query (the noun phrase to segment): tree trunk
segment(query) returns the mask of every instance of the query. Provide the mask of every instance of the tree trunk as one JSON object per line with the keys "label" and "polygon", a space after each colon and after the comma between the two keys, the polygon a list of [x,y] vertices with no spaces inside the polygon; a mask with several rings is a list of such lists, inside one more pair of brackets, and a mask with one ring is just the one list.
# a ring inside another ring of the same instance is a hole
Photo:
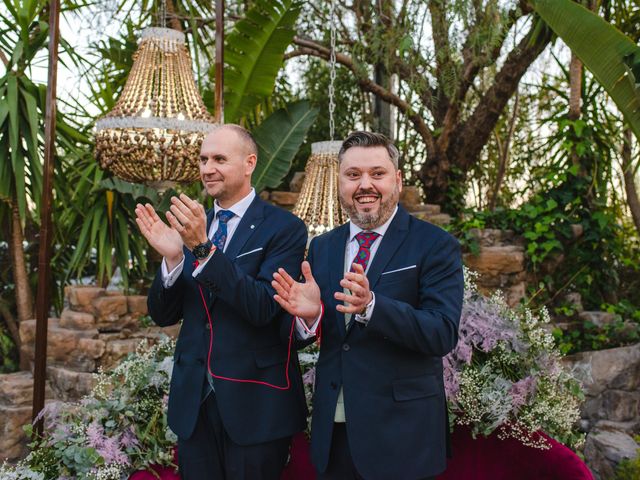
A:
{"label": "tree trunk", "polygon": [[635,227],[640,236],[640,200],[635,181],[636,170],[633,165],[631,144],[632,140],[632,131],[627,127],[624,132],[624,140],[622,152],[622,162],[624,182],[627,201]]}
{"label": "tree trunk", "polygon": [[516,91],[514,101],[513,112],[509,124],[506,138],[504,144],[500,144],[500,140],[497,138],[500,149],[500,153],[499,164],[495,182],[489,198],[488,208],[490,211],[494,211],[497,203],[502,183],[504,179],[509,161],[510,153],[511,140],[513,136],[519,108],[519,96],[518,91]]}
{"label": "tree trunk", "polygon": [[30,286],[26,262],[23,247],[24,237],[18,209],[17,202],[14,202],[11,208],[12,222],[11,235],[9,248],[15,286],[15,291],[18,320],[19,322],[33,318],[33,294]]}

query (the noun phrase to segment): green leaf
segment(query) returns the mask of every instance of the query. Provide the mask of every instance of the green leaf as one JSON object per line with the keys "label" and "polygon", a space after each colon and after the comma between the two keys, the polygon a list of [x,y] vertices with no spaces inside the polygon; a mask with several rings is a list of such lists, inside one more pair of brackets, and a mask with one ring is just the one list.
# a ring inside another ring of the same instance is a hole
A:
{"label": "green leaf", "polygon": [[259,151],[257,165],[252,177],[253,184],[258,193],[266,187],[274,188],[278,186],[291,167],[291,163],[304,140],[305,136],[318,115],[318,109],[311,107],[309,101],[300,101],[288,105],[286,109],[279,109],[262,122],[253,132]]}
{"label": "green leaf", "polygon": [[634,78],[634,71],[628,64],[636,65],[631,59],[640,57],[640,48],[633,41],[597,15],[572,0],[533,0],[533,5],[537,13],[582,61],[615,102],[638,139],[640,139],[640,92],[636,87],[637,78]]}
{"label": "green leaf", "polygon": [[300,3],[289,0],[257,0],[247,12],[245,17],[236,23],[233,30],[226,38],[224,58],[227,66],[225,73],[225,101],[224,110],[226,123],[236,123],[264,99],[272,93],[277,75],[283,65],[284,53],[291,41],[295,32],[294,27],[301,10]]}

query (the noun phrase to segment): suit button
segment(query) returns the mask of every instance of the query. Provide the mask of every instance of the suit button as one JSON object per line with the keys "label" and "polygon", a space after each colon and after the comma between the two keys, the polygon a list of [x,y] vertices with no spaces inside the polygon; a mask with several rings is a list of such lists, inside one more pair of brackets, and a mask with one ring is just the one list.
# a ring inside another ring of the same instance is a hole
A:
{"label": "suit button", "polygon": [[337,388],[337,383],[335,382],[330,382],[330,385],[331,389],[336,390]]}
{"label": "suit button", "polygon": [[344,350],[346,352],[350,350],[350,345],[346,343],[345,342],[342,346],[343,352]]}

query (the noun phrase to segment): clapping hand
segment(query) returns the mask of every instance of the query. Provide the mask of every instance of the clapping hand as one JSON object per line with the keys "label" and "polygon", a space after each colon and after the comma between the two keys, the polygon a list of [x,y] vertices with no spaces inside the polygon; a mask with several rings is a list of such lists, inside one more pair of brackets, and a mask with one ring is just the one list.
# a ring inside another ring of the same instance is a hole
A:
{"label": "clapping hand", "polygon": [[360,314],[364,314],[367,305],[372,299],[372,294],[370,289],[368,280],[361,264],[352,263],[353,271],[345,273],[344,278],[340,281],[340,285],[351,293],[346,294],[342,292],[337,292],[333,295],[337,300],[342,301],[345,305],[337,305],[336,309],[343,313]]}
{"label": "clapping hand", "polygon": [[292,315],[302,318],[309,327],[316,321],[321,312],[321,303],[320,290],[318,285],[313,277],[309,262],[304,261],[301,266],[302,274],[305,280],[304,284],[296,281],[281,267],[273,275],[272,286],[277,292],[274,298],[284,309]]}
{"label": "clapping hand", "polygon": [[145,205],[137,204],[135,211],[136,215],[136,221],[141,232],[153,248],[166,259],[169,270],[170,270],[182,261],[183,251],[183,242],[179,233],[175,230],[167,225],[161,220],[152,206],[148,203]]}

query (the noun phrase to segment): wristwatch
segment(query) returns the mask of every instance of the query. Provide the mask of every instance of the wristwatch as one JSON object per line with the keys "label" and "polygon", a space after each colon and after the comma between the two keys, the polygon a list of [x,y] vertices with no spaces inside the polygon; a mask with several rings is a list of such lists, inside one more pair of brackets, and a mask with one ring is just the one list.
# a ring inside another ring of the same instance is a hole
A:
{"label": "wristwatch", "polygon": [[207,241],[196,246],[192,249],[192,253],[197,260],[202,260],[207,258],[213,246],[212,242],[208,239]]}

